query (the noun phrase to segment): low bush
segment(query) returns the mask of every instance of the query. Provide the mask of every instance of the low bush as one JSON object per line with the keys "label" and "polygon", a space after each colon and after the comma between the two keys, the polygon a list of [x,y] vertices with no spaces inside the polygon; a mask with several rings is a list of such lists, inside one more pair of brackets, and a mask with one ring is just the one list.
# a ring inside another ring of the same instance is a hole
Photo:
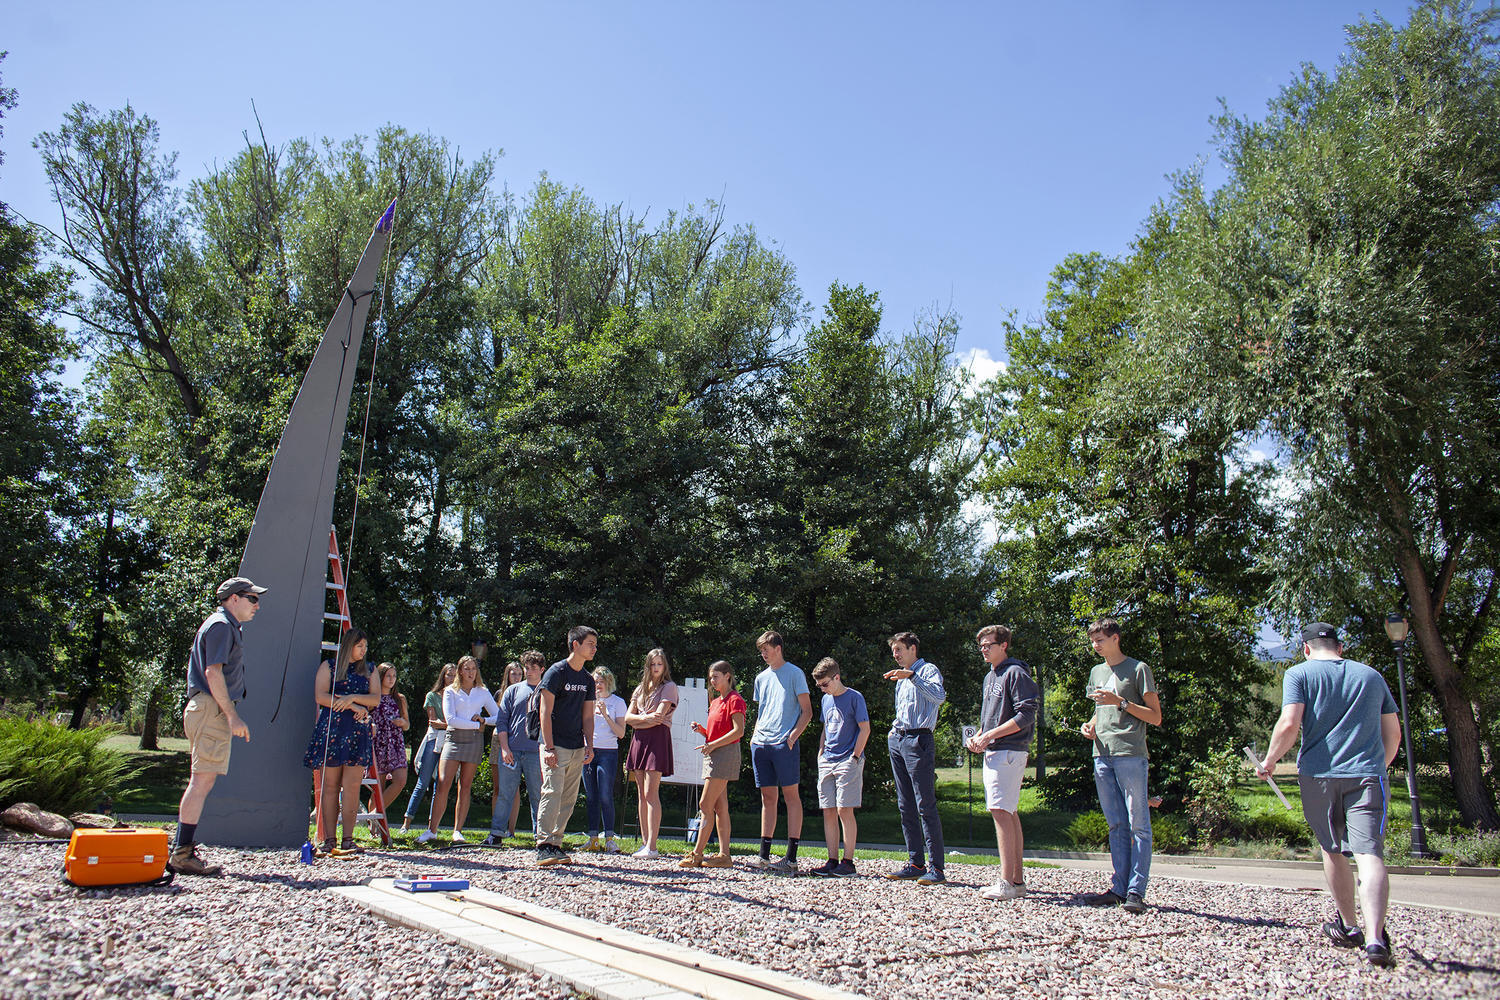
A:
{"label": "low bush", "polygon": [[133,764],[125,753],[103,747],[102,742],[119,731],[117,727],[102,726],[73,730],[42,720],[29,720],[14,716],[0,716],[0,808],[23,801],[35,803],[40,808],[65,815],[82,810],[93,810],[117,796],[140,774],[141,768]]}
{"label": "low bush", "polygon": [[1102,811],[1094,810],[1077,815],[1066,829],[1066,835],[1075,846],[1084,849],[1108,847],[1108,824]]}
{"label": "low bush", "polygon": [[1231,750],[1227,749],[1209,754],[1207,758],[1193,764],[1189,776],[1189,793],[1186,804],[1189,820],[1200,838],[1208,845],[1230,838],[1239,826],[1246,809],[1235,798],[1235,789],[1243,769],[1243,760]]}
{"label": "low bush", "polygon": [[1459,828],[1448,834],[1438,834],[1429,838],[1428,848],[1434,853],[1438,854],[1443,864],[1476,867],[1500,867],[1500,831],[1470,831]]}
{"label": "low bush", "polygon": [[1185,824],[1175,816],[1163,814],[1152,817],[1153,853],[1174,854],[1186,854],[1190,846]]}
{"label": "low bush", "polygon": [[1278,843],[1291,847],[1305,846],[1311,842],[1311,834],[1300,814],[1279,807],[1252,813],[1242,819],[1239,824],[1240,836],[1246,840]]}

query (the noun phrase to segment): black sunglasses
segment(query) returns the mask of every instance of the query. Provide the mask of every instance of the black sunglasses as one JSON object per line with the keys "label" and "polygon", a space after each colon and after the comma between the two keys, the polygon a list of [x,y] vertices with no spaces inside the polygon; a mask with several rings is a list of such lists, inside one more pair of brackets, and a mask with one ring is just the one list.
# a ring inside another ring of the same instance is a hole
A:
{"label": "black sunglasses", "polygon": [[251,593],[242,593],[240,596],[244,599],[249,601],[250,603],[258,605],[259,601],[259,596]]}

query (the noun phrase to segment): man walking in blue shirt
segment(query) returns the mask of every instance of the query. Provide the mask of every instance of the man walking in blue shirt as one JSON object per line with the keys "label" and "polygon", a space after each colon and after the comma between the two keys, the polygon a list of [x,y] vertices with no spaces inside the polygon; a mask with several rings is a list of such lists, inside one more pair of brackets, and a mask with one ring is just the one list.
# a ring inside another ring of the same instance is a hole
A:
{"label": "man walking in blue shirt", "polygon": [[883,674],[885,679],[896,682],[894,722],[887,738],[908,860],[903,868],[885,877],[898,880],[914,880],[923,885],[945,884],[943,840],[935,792],[935,746],[933,733],[940,707],[947,697],[939,668],[919,656],[919,639],[913,632],[901,632],[887,640],[897,667]]}
{"label": "man walking in blue shirt", "polygon": [[[1302,742],[1297,761],[1303,813],[1320,844],[1326,883],[1338,909],[1334,919],[1321,925],[1322,934],[1339,947],[1365,946],[1366,958],[1373,965],[1386,967],[1394,964],[1385,924],[1389,885],[1383,853],[1389,797],[1388,770],[1400,744],[1401,732],[1396,704],[1382,676],[1366,664],[1344,658],[1337,628],[1319,621],[1302,630],[1304,661],[1288,669],[1283,680],[1283,708],[1258,774],[1265,779],[1301,733]],[[1352,856],[1359,871],[1359,899],[1368,935],[1360,930],[1355,903],[1355,882],[1346,857]]]}

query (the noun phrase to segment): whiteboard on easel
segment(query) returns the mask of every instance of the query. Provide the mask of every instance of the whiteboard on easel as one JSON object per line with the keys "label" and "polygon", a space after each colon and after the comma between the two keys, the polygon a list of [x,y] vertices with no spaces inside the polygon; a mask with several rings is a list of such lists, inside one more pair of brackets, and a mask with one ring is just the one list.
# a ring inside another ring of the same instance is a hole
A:
{"label": "whiteboard on easel", "polygon": [[694,677],[678,683],[679,703],[672,716],[673,775],[663,778],[663,783],[686,785],[702,785],[702,753],[697,749],[704,744],[704,738],[692,729],[693,722],[706,726],[708,715],[709,694],[705,679]]}

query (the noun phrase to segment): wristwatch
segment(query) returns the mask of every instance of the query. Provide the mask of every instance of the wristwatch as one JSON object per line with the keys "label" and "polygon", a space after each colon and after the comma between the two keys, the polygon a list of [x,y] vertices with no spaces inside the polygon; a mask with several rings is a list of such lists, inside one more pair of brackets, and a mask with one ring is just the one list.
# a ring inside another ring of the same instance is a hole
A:
{"label": "wristwatch", "polygon": [[1123,695],[1120,695],[1120,703],[1118,707],[1121,712],[1125,712],[1127,710],[1130,703]]}

